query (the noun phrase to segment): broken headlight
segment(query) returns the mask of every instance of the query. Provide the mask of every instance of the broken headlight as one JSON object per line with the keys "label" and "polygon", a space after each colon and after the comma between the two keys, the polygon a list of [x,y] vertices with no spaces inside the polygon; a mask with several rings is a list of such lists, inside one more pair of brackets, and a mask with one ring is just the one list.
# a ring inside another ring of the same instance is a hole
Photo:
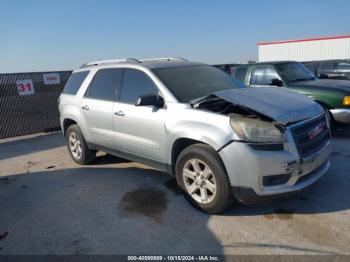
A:
{"label": "broken headlight", "polygon": [[278,129],[273,123],[264,121],[257,119],[253,119],[245,117],[236,116],[232,116],[230,122],[233,129],[242,141],[250,142],[263,143],[282,143],[286,141],[285,134]]}

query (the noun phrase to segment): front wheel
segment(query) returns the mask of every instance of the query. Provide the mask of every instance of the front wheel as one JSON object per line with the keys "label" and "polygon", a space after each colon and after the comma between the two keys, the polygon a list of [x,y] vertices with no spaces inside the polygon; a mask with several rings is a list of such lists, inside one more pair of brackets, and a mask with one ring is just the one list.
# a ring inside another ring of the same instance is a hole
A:
{"label": "front wheel", "polygon": [[180,154],[176,163],[176,176],[179,185],[184,192],[186,199],[190,201],[194,206],[207,213],[214,214],[218,214],[224,211],[232,204],[234,200],[229,180],[225,169],[219,156],[216,151],[209,146],[204,144],[195,144],[185,149]]}

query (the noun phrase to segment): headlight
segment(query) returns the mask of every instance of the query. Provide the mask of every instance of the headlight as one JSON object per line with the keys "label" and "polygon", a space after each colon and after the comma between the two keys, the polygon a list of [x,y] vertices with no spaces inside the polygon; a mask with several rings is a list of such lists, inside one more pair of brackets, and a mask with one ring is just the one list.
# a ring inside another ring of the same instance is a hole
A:
{"label": "headlight", "polygon": [[246,118],[247,117],[232,116],[230,122],[233,129],[237,134],[241,140],[249,142],[272,143],[282,143],[286,141],[285,135],[273,124],[269,122],[262,121],[262,120]]}
{"label": "headlight", "polygon": [[346,106],[350,106],[350,96],[345,96],[343,100],[343,105]]}

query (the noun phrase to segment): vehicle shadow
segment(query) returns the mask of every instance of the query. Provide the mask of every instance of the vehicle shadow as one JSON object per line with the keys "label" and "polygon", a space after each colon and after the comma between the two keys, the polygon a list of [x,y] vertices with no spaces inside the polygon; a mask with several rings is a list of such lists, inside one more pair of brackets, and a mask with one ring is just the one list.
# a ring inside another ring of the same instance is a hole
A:
{"label": "vehicle shadow", "polygon": [[207,227],[209,216],[198,211],[188,204],[176,188],[173,178],[157,170],[129,167],[104,168],[88,166],[83,168],[74,168],[12,175],[0,178],[0,233],[6,231],[6,238],[0,240],[0,255],[9,254],[130,254],[150,255],[169,254],[223,254],[222,247],[214,235]]}
{"label": "vehicle shadow", "polygon": [[342,139],[346,139],[350,138],[350,125],[344,125],[340,126],[337,126],[333,132],[332,131],[332,136],[335,138]]}
{"label": "vehicle shadow", "polygon": [[118,157],[113,155],[107,154],[98,154],[92,164],[95,165],[102,165],[113,164],[128,163],[132,162],[132,161]]}
{"label": "vehicle shadow", "polygon": [[8,141],[7,139],[3,143],[0,139],[0,160],[8,159],[9,158],[16,157],[32,153],[53,149],[59,147],[64,146],[65,144],[64,138],[61,132],[53,132],[55,133],[44,134],[33,137],[29,137],[17,138],[18,139]]}

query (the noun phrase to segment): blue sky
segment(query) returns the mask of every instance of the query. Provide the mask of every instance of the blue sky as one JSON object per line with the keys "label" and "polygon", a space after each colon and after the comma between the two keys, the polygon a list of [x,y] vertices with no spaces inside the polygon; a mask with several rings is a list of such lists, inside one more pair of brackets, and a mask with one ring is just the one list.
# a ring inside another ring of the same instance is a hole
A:
{"label": "blue sky", "polygon": [[126,1],[108,0],[45,0],[10,1],[0,0],[0,72],[12,72],[73,69],[90,60],[131,57],[140,58],[171,56],[181,56],[192,60],[210,63],[243,62],[257,59],[257,42],[261,41],[280,40],[319,36],[350,34],[350,0],[290,0],[242,1],[224,0],[220,1],[192,0],[130,0]]}

